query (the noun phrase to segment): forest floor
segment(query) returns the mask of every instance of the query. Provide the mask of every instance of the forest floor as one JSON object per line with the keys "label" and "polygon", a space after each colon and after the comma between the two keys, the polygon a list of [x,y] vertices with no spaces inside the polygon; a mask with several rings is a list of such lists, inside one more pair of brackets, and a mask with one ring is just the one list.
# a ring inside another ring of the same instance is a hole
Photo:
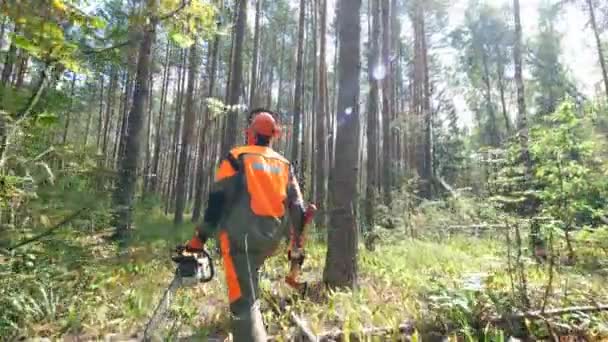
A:
{"label": "forest floor", "polygon": [[[401,231],[385,233],[374,251],[360,249],[359,292],[320,292],[314,296],[292,301],[293,291],[282,281],[288,267],[284,251],[271,258],[262,270],[261,283],[264,316],[270,334],[280,340],[293,333],[292,312],[303,319],[315,335],[355,334],[369,327],[396,327],[402,324],[413,327],[407,332],[427,337],[454,334],[474,340],[502,341],[511,329],[496,321],[513,307],[522,282],[513,278],[514,266],[507,257],[510,252],[504,242],[495,236],[482,237],[456,236],[438,241],[408,239]],[[7,311],[0,315],[0,328],[3,333],[31,337],[37,336],[63,340],[137,340],[164,290],[173,277],[174,266],[169,257],[174,246],[187,240],[192,232],[191,223],[173,229],[171,221],[159,212],[139,217],[132,244],[125,256],[116,256],[115,247],[104,239],[110,232],[89,234],[65,232],[28,247],[18,258],[0,259],[0,296]],[[527,293],[533,308],[541,308],[546,298],[546,308],[608,303],[608,268],[603,264],[579,262],[575,268],[561,265],[554,270],[551,291],[545,292],[550,274],[533,260],[523,257],[522,264],[525,269]],[[219,257],[215,253],[216,275],[212,282],[179,290],[172,304],[169,327],[161,333],[171,339],[196,340],[226,336],[229,320],[226,288]],[[608,336],[608,314],[573,313],[567,316],[538,321],[525,320],[529,330],[538,336],[575,334],[595,341]],[[326,249],[320,242],[310,239],[303,278],[313,283],[321,279]]]}

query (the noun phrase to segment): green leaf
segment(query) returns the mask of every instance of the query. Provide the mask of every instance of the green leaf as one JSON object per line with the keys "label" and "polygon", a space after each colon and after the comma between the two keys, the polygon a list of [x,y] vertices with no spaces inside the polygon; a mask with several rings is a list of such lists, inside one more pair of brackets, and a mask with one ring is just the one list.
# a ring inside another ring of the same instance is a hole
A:
{"label": "green leaf", "polygon": [[171,38],[179,47],[183,48],[187,48],[194,44],[194,40],[190,37],[181,33],[173,32],[175,33],[171,33]]}
{"label": "green leaf", "polygon": [[35,43],[28,39],[20,35],[12,35],[11,39],[17,48],[24,50],[36,56],[39,54],[39,47],[36,46]]}
{"label": "green leaf", "polygon": [[107,24],[105,21],[98,17],[93,17],[91,20],[91,26],[96,29],[101,29],[105,28]]}
{"label": "green leaf", "polygon": [[37,116],[37,123],[41,124],[43,126],[50,126],[58,122],[58,117],[54,114],[46,112],[42,113]]}

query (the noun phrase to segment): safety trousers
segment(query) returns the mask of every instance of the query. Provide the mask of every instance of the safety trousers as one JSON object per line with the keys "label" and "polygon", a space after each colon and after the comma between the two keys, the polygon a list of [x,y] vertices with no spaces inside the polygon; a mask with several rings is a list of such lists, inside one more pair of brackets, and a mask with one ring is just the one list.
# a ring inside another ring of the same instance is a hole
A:
{"label": "safety trousers", "polygon": [[219,232],[219,239],[228,290],[228,295],[230,304],[231,318],[231,331],[233,335],[233,341],[238,342],[267,342],[267,334],[260,309],[259,290],[259,280],[258,271],[266,258],[266,255],[238,248],[233,244],[225,231]]}

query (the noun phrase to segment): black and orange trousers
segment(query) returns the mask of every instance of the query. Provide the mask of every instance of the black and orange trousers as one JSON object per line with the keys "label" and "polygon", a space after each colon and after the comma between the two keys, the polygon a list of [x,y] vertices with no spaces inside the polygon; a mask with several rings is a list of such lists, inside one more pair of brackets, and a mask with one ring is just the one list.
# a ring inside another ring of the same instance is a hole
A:
{"label": "black and orange trousers", "polygon": [[235,237],[229,237],[227,231],[220,231],[218,238],[223,261],[231,313],[231,330],[234,342],[267,342],[267,334],[260,309],[259,290],[259,270],[271,251],[264,253],[256,248],[248,249],[247,235],[237,238],[242,240],[235,244]]}

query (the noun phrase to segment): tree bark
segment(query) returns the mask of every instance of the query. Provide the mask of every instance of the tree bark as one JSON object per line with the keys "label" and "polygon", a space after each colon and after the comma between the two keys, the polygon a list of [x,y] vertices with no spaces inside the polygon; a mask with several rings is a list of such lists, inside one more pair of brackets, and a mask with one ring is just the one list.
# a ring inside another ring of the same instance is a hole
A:
{"label": "tree bark", "polygon": [[370,43],[370,51],[368,59],[368,80],[370,84],[370,88],[368,102],[367,125],[367,175],[366,198],[365,216],[368,229],[373,229],[374,223],[375,199],[377,191],[378,169],[378,129],[379,115],[378,111],[379,99],[379,80],[376,79],[374,71],[381,66],[379,59],[380,55],[379,47],[381,26],[380,15],[380,0],[371,0],[371,13],[372,23]]}
{"label": "tree bark", "polygon": [[594,32],[594,35],[597,47],[598,56],[602,72],[602,73],[606,95],[608,99],[608,68],[606,64],[606,60],[604,56],[602,45],[598,28],[596,20],[595,9],[594,10],[593,0],[586,0],[589,12],[591,25]]}
{"label": "tree bark", "polygon": [[[125,152],[120,161],[118,182],[113,196],[114,204],[114,226],[116,229],[116,237],[121,240],[127,237],[132,223],[132,219],[133,201],[137,179],[137,172],[140,156],[141,143],[140,139],[145,113],[145,102],[148,96],[148,76],[150,71],[151,51],[155,36],[157,19],[153,17],[150,24],[144,31],[137,63],[137,71],[135,87],[132,106],[129,114],[125,140]],[[155,14],[155,0],[149,0],[149,6],[150,12]]]}
{"label": "tree bark", "polygon": [[70,105],[68,110],[66,114],[66,121],[64,127],[63,135],[62,139],[62,143],[64,146],[67,142],[68,133],[70,125],[71,116],[73,108],[73,101],[75,94],[76,73],[74,72],[73,71],[70,89]]}
{"label": "tree bark", "polygon": [[258,70],[258,58],[259,54],[260,34],[260,20],[262,8],[262,4],[263,0],[256,0],[256,8],[254,34],[253,58],[251,66],[250,85],[250,95],[249,100],[250,108],[254,108],[257,104],[256,97],[257,80]]}
{"label": "tree bark", "polygon": [[[6,87],[9,82],[12,75],[16,57],[17,48],[13,41],[11,41],[8,52],[7,52],[0,80],[2,87]],[[19,25],[15,24],[13,31],[15,35],[19,32]]]}
{"label": "tree bark", "polygon": [[390,5],[389,0],[381,0],[382,32],[382,61],[381,65],[384,70],[379,76],[383,77],[381,81],[382,87],[382,130],[383,174],[383,194],[384,204],[388,206],[391,202],[391,175],[392,161],[390,151],[392,143],[390,126],[390,122],[392,118],[390,99],[390,91],[391,87],[390,76],[392,71],[390,65],[389,55],[390,51],[390,25],[389,21],[390,13]]}
{"label": "tree bark", "polygon": [[512,130],[510,118],[509,119],[506,103],[505,95],[504,74],[504,66],[500,60],[497,65],[497,69],[499,88],[503,118],[505,122],[505,127],[508,134],[511,134]]}
{"label": "tree bark", "polygon": [[[209,127],[212,123],[210,110],[204,106],[205,109],[203,110],[205,114],[203,126],[199,140],[199,156],[200,154],[197,177],[196,191],[194,201],[192,217],[192,222],[198,221],[200,217],[205,189],[206,176],[211,165],[205,165],[205,158],[202,158],[205,147],[205,141]],[[207,92],[207,98],[213,97],[216,80],[217,69],[218,65],[220,44],[220,37],[218,34],[214,40],[213,46],[209,53],[208,64],[210,60],[211,62],[208,73],[209,80]]]}
{"label": "tree bark", "polygon": [[[293,123],[291,153],[291,159],[296,167],[296,172],[299,176],[303,176],[301,173],[303,161],[301,160],[300,139],[301,130],[302,112],[303,80],[304,50],[305,10],[305,0],[300,0],[299,15],[298,38],[298,42],[296,56],[296,63],[295,88],[293,108]],[[302,181],[304,177],[300,177],[300,181]],[[306,138],[302,136],[302,141]]]}
{"label": "tree bark", "polygon": [[99,152],[103,130],[103,113],[104,85],[104,81],[103,74],[100,74],[100,87],[99,108],[99,113],[97,129],[97,134],[96,143],[97,151]]}
{"label": "tree bark", "polygon": [[196,119],[194,101],[194,91],[196,79],[196,72],[198,65],[198,53],[196,43],[190,48],[189,58],[188,81],[185,108],[184,123],[182,132],[181,145],[177,174],[176,191],[176,203],[174,219],[174,224],[179,224],[183,222],[183,214],[186,203],[187,165],[190,153],[191,143]]}
{"label": "tree bark", "polygon": [[[327,8],[327,0],[320,0],[321,5],[320,14],[320,25],[319,29],[320,43],[318,78],[319,84],[317,89],[318,93],[318,101],[316,111],[316,152],[315,156],[316,160],[316,173],[315,200],[319,207],[324,207],[326,203],[326,195],[327,149],[326,117],[327,105],[327,75],[326,54]],[[318,215],[316,219],[317,224],[324,226],[326,225],[325,215]]]}
{"label": "tree bark", "polygon": [[339,64],[339,81],[336,152],[330,194],[332,212],[330,218],[331,223],[328,229],[328,248],[324,273],[324,282],[332,287],[356,287],[358,270],[357,261],[358,233],[356,218],[354,214],[357,203],[357,167],[359,155],[359,109],[360,41],[361,29],[360,19],[361,0],[340,0],[339,29],[340,33]]}
{"label": "tree bark", "polygon": [[490,127],[489,131],[490,135],[490,145],[496,147],[499,145],[499,139],[497,126],[496,119],[496,115],[494,110],[494,106],[492,100],[492,89],[490,79],[490,72],[488,62],[488,57],[484,47],[481,47],[482,51],[482,55],[483,73],[482,78],[486,88],[485,98],[486,102],[486,107],[488,112],[490,123]]}
{"label": "tree bark", "polygon": [[152,175],[150,187],[151,191],[159,192],[160,179],[159,176],[159,169],[161,154],[162,132],[163,134],[164,119],[166,104],[167,92],[170,75],[170,65],[169,60],[171,53],[171,46],[168,40],[166,47],[166,53],[164,65],[163,78],[161,92],[161,100],[159,110],[156,132],[152,165]]}
{"label": "tree bark", "polygon": [[171,159],[168,182],[167,194],[165,204],[165,214],[172,210],[175,198],[175,193],[177,166],[180,147],[180,134],[182,127],[182,113],[184,89],[186,66],[185,68],[187,51],[183,49],[180,59],[178,74],[178,80],[176,85],[177,91],[177,96],[175,108],[175,118],[172,142],[172,150]]}
{"label": "tree bark", "polygon": [[[243,49],[247,19],[247,0],[239,0],[238,9],[238,13],[235,31],[232,64],[230,70],[231,75],[229,85],[229,98],[228,105],[234,106],[239,104],[243,75],[242,76],[243,62]],[[227,117],[224,141],[222,148],[222,155],[226,155],[229,151],[237,142],[238,110],[231,109]]]}
{"label": "tree bark", "polygon": [[528,148],[528,128],[523,78],[522,71],[522,30],[520,12],[520,5],[519,0],[513,0],[514,8],[515,32],[514,56],[515,72],[515,79],[517,90],[518,116],[518,123],[519,137],[521,148],[521,160],[524,164],[525,168],[525,179],[527,185],[531,181],[532,173],[532,166]]}

